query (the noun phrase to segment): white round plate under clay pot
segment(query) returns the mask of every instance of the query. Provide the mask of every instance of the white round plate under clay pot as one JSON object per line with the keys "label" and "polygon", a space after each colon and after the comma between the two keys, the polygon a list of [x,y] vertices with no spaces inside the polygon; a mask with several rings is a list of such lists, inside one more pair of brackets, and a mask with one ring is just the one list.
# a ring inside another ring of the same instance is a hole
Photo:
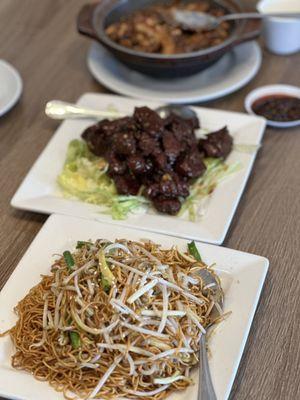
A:
{"label": "white round plate under clay pot", "polygon": [[236,91],[247,84],[256,74],[260,67],[262,58],[260,46],[254,41],[240,44],[230,52],[226,54],[215,64],[206,70],[191,76],[178,79],[159,79],[134,71],[119,61],[102,46],[95,42],[91,45],[87,60],[88,66],[90,71],[95,78],[99,82],[110,89],[120,94],[145,100],[157,101],[165,103],[179,104],[209,101],[227,95]]}

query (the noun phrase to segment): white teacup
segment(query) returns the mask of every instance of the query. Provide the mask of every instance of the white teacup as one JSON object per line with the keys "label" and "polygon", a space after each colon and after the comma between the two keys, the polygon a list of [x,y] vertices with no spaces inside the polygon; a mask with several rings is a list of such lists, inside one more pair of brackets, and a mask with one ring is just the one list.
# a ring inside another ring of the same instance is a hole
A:
{"label": "white teacup", "polygon": [[[300,18],[294,18],[271,17],[264,19],[263,28],[263,37],[267,48],[272,52],[276,54],[283,55],[291,54],[300,51]],[[300,0],[262,0],[257,4],[257,9],[261,14],[269,12],[269,13],[300,12]]]}

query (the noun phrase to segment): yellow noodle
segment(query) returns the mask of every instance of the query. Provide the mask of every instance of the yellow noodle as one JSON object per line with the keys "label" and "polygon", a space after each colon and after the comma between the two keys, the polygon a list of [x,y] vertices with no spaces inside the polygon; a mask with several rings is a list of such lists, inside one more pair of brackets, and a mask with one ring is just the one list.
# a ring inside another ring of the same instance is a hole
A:
{"label": "yellow noodle", "polygon": [[[125,303],[127,299],[140,288],[142,276],[132,279],[131,285],[125,286],[130,272],[125,268],[111,264],[110,268],[115,278],[115,285],[108,294],[102,288],[97,256],[98,252],[106,246],[108,242],[99,240],[94,243],[94,250],[90,250],[88,244],[72,254],[78,269],[93,259],[96,264],[78,274],[78,284],[83,298],[77,299],[77,292],[70,288],[75,285],[74,277],[67,284],[69,288],[65,288],[64,279],[71,274],[62,256],[52,265],[50,276],[42,276],[41,282],[33,288],[15,308],[18,320],[15,326],[1,336],[9,333],[16,349],[15,353],[12,357],[12,366],[17,369],[26,371],[39,380],[48,382],[56,390],[63,393],[65,399],[88,398],[101,378],[119,355],[121,351],[104,348],[98,360],[92,361],[99,353],[98,343],[106,343],[108,337],[121,336],[115,343],[128,346],[124,356],[95,397],[107,400],[120,397],[137,398],[129,390],[150,392],[160,387],[152,381],[156,378],[166,378],[178,373],[185,376],[185,370],[193,366],[197,361],[200,330],[187,316],[173,318],[177,323],[177,328],[168,320],[163,330],[164,338],[157,337],[155,342],[151,343],[151,335],[132,331],[126,336],[127,328],[119,323],[109,332],[93,335],[82,329],[73,319],[70,309],[71,304],[85,325],[95,329],[106,327],[118,319],[137,326],[139,322],[130,314],[119,314],[109,302],[116,290],[117,299],[125,289],[123,303],[139,316],[142,308],[162,311],[162,291],[155,287],[152,298],[147,292],[132,304]],[[165,250],[153,242],[145,243],[117,240],[131,251],[131,255],[119,249],[108,255],[109,258],[131,267],[143,273],[159,271],[159,266],[155,259],[172,271],[176,286],[182,287],[181,274],[192,276],[199,269],[206,268],[214,274],[213,270],[202,262],[185,258],[175,247]],[[210,291],[204,295],[202,282],[200,278],[198,284],[189,284],[189,288],[182,288],[204,303],[197,304],[183,293],[168,288],[168,310],[177,310],[179,300],[184,310],[188,308],[196,314],[204,328],[210,323],[210,314],[213,307]],[[129,347],[134,346],[150,352],[157,356],[164,351],[159,346],[159,341],[170,348],[177,349],[173,357],[163,357],[148,363],[145,356],[131,351]],[[167,397],[172,391],[183,390],[191,383],[188,379],[182,379],[170,384],[167,389],[157,394],[142,397],[151,400],[161,400]],[[58,294],[62,292],[60,306],[58,312],[59,325],[56,329],[47,322],[47,327],[43,329],[43,315],[46,297],[51,320],[55,321],[55,310]],[[183,336],[190,339],[190,347],[194,353],[189,354],[185,360],[178,349],[185,347]],[[81,345],[77,348],[73,348],[70,338],[68,327],[79,335]],[[134,362],[147,362],[141,365],[135,365],[137,375],[130,375],[130,365],[125,354],[129,354]],[[156,366],[156,371],[150,375],[143,375],[141,371],[150,367]],[[151,331],[157,331],[160,320],[156,325],[144,325],[141,327]],[[162,271],[160,277],[169,282],[168,271]],[[98,364],[96,369],[87,368],[83,363]],[[93,293],[90,292],[88,281],[93,285]],[[152,257],[147,256],[147,252],[151,253]]]}

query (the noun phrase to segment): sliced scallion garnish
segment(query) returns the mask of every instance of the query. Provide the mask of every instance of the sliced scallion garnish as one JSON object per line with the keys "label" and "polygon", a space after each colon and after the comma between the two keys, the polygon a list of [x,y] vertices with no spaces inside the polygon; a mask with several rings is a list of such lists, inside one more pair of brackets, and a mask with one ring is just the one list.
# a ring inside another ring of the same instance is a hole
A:
{"label": "sliced scallion garnish", "polygon": [[188,244],[188,249],[190,254],[198,261],[202,261],[201,255],[200,254],[198,250],[194,241],[193,241],[189,243]]}
{"label": "sliced scallion garnish", "polygon": [[64,259],[67,265],[69,270],[72,270],[74,265],[75,265],[75,262],[73,257],[70,251],[64,251],[63,254]]}
{"label": "sliced scallion garnish", "polygon": [[85,246],[89,245],[93,245],[92,244],[91,242],[83,241],[77,241],[76,249],[80,249]]}
{"label": "sliced scallion garnish", "polygon": [[70,334],[70,339],[73,349],[76,349],[80,347],[81,346],[81,342],[80,337],[78,333],[74,331],[71,331]]}

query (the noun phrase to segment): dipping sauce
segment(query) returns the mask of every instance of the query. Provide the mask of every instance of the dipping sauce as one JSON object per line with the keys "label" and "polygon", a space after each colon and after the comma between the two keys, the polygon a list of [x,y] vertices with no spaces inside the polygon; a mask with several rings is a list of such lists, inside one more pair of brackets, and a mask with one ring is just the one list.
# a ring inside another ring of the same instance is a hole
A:
{"label": "dipping sauce", "polygon": [[282,94],[275,94],[273,95],[265,96],[260,98],[253,103],[251,107],[254,113],[258,115],[262,116],[269,120],[273,121],[282,122],[286,122],[300,120],[300,98]]}

